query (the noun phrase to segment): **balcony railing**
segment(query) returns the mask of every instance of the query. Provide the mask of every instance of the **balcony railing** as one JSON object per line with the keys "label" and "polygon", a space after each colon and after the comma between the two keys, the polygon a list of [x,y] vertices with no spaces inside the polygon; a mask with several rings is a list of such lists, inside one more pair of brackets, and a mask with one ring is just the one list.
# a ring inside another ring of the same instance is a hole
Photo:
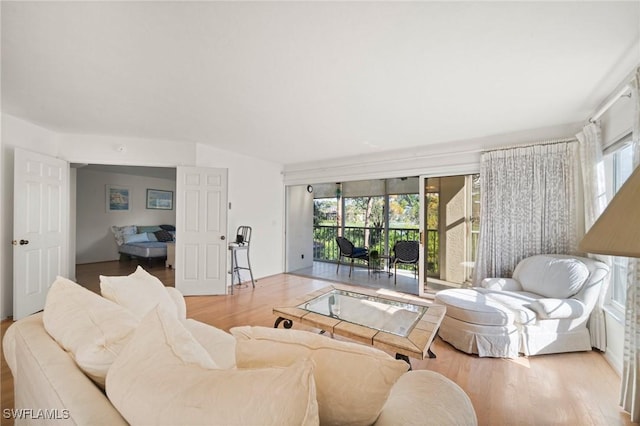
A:
{"label": "balcony railing", "polygon": [[[391,251],[396,241],[405,240],[419,240],[420,232],[418,228],[388,228],[388,235],[384,229],[372,227],[356,227],[348,226],[343,228],[343,236],[349,240],[357,247],[367,246],[369,251],[376,250],[380,253],[392,254]],[[314,225],[314,260],[319,261],[333,262],[337,261],[339,251],[336,241],[338,234],[338,227],[327,225]],[[426,230],[425,251],[427,258],[427,276],[435,276],[439,275],[439,235],[437,230],[433,229]],[[388,252],[384,247],[388,237]],[[403,268],[412,268],[406,265],[398,265]],[[369,239],[366,243],[365,238]]]}

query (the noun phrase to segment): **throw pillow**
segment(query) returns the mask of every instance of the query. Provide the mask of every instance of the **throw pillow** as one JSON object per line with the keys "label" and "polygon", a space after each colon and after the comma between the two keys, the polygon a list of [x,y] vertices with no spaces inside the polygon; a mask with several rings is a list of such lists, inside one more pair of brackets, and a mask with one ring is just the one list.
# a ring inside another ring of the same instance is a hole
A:
{"label": "throw pillow", "polygon": [[65,278],[57,277],[48,292],[43,313],[43,321],[45,329],[61,347],[68,351],[83,372],[100,386],[104,387],[105,379],[108,370],[118,355],[127,344],[138,324],[138,320],[126,309],[92,292]]}
{"label": "throw pillow", "polygon": [[111,226],[111,230],[114,235],[116,242],[118,246],[124,244],[124,239],[126,235],[137,234],[137,227],[134,225],[129,225],[127,226]]}
{"label": "throw pillow", "polygon": [[130,424],[179,425],[213,424],[220,425],[318,425],[317,407],[311,362],[302,361],[287,368],[273,368],[249,370],[225,370],[212,368],[213,362],[179,321],[158,308],[146,315],[130,342],[111,368],[107,378],[107,394],[111,402]]}
{"label": "throw pillow", "polygon": [[137,226],[137,232],[140,233],[152,233],[162,229],[160,226],[155,225],[153,226]]}
{"label": "throw pillow", "polygon": [[102,296],[128,309],[136,318],[141,319],[157,305],[178,317],[178,311],[176,305],[173,301],[160,280],[156,277],[150,274],[139,265],[135,272],[127,276],[106,276],[100,275],[100,287]]}
{"label": "throw pillow", "polygon": [[149,242],[148,234],[146,233],[138,233],[136,234],[125,235],[124,238],[124,243],[126,244],[140,242]]}
{"label": "throw pillow", "polygon": [[159,242],[165,242],[172,241],[173,237],[169,231],[163,230],[158,230],[160,231],[155,231],[154,234]]}
{"label": "throw pillow", "polygon": [[164,224],[166,225],[160,225],[159,227],[164,230],[169,231],[176,231],[176,229],[174,225]]}
{"label": "throw pillow", "polygon": [[262,327],[237,327],[229,330],[237,338],[236,349],[236,361],[238,368],[259,368],[275,366],[289,366],[301,359],[311,359],[315,365],[314,374],[321,424],[326,425],[368,425],[373,424],[381,411],[392,387],[398,378],[408,370],[407,362],[394,359],[386,353],[375,348],[354,343],[334,340],[327,337],[306,331],[277,329]]}

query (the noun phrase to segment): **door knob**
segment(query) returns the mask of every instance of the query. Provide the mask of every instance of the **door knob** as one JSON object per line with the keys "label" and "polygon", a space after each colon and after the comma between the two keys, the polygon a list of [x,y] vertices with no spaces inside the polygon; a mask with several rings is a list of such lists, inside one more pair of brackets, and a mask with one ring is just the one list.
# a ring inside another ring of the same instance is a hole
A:
{"label": "door knob", "polygon": [[224,235],[220,237],[221,240],[225,240],[226,238]]}
{"label": "door knob", "polygon": [[19,243],[21,245],[25,245],[29,244],[29,241],[27,240],[23,240],[21,239]]}

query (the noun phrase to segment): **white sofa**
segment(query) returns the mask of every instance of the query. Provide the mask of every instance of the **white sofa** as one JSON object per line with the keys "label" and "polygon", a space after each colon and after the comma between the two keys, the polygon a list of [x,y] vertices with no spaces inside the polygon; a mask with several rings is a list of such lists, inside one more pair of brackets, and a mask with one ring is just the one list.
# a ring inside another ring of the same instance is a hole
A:
{"label": "white sofa", "polygon": [[531,256],[522,260],[515,269],[512,278],[485,278],[480,286],[467,289],[450,289],[437,292],[435,302],[446,306],[447,311],[439,332],[440,337],[462,351],[485,357],[517,357],[519,353],[530,355],[591,350],[590,334],[587,326],[590,315],[597,302],[602,284],[609,271],[607,264],[588,258],[556,254]]}
{"label": "white sofa", "polygon": [[311,332],[254,327],[238,327],[230,334],[211,326],[186,318],[185,302],[176,289],[139,284],[148,279],[140,270],[128,277],[103,277],[101,297],[63,278],[58,278],[49,291],[44,312],[19,320],[9,327],[3,340],[3,352],[14,378],[15,408],[26,409],[16,424],[42,423],[42,419],[51,418],[62,424],[91,425],[150,424],[371,424],[385,425],[440,424],[474,425],[478,422],[470,399],[454,382],[437,373],[424,370],[406,372],[407,365],[374,348],[354,343],[337,341]]}

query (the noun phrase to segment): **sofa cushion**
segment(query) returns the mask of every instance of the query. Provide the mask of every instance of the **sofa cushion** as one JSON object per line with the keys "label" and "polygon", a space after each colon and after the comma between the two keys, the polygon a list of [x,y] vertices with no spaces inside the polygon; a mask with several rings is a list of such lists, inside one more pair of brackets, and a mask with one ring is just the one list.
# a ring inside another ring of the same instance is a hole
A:
{"label": "sofa cushion", "polygon": [[139,321],[126,309],[92,292],[65,278],[57,277],[48,292],[43,315],[43,322],[46,330],[62,348],[69,352],[81,370],[99,385],[104,386],[106,374],[111,365],[130,339]]}
{"label": "sofa cushion", "polygon": [[235,353],[236,339],[230,334],[224,331],[214,327],[192,319],[188,319],[182,323],[193,336],[203,347],[216,364],[222,369],[228,369],[235,368],[236,364],[235,359]]}
{"label": "sofa cushion", "polygon": [[542,319],[566,319],[579,318],[587,312],[587,308],[581,301],[574,299],[563,299],[541,298],[531,303],[530,308],[536,312]]}
{"label": "sofa cushion", "polygon": [[570,258],[559,258],[543,255],[537,255],[525,259],[519,263],[514,272],[513,277],[521,283],[523,290],[538,294],[548,298],[554,298],[563,299],[568,298],[578,293],[586,281],[589,275],[589,271],[586,265],[578,259]]}
{"label": "sofa cushion", "polygon": [[311,359],[315,366],[314,374],[321,424],[326,425],[348,424],[353,425],[369,425],[375,422],[396,380],[407,371],[408,365],[375,348],[354,343],[334,340],[327,337],[306,331],[277,329],[262,327],[237,327],[230,330],[237,339],[236,348],[236,361],[239,368],[256,368],[272,366],[289,366],[301,359]]}
{"label": "sofa cushion", "polygon": [[318,415],[312,364],[307,361],[301,361],[287,368],[273,368],[242,370],[226,370],[211,368],[214,363],[177,318],[157,307],[143,319],[130,342],[111,368],[107,378],[107,394],[112,403],[130,424],[178,425],[214,424],[219,425],[318,425]]}
{"label": "sofa cushion", "polygon": [[157,305],[178,317],[178,311],[176,305],[160,280],[156,277],[150,274],[139,265],[133,273],[127,276],[106,276],[100,275],[100,287],[102,296],[128,309],[137,318],[141,319]]}

